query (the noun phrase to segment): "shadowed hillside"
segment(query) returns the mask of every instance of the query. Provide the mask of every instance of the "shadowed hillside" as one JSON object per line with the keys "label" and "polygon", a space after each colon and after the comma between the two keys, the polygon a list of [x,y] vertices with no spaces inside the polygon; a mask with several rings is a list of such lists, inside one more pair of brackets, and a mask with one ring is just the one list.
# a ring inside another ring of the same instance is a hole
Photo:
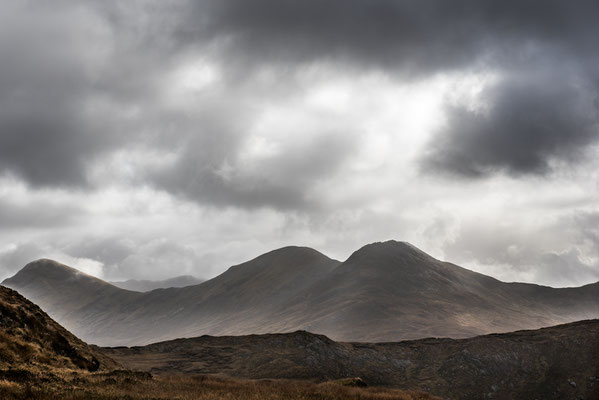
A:
{"label": "shadowed hillside", "polygon": [[272,322],[269,317],[290,298],[330,273],[339,263],[312,249],[300,247],[287,247],[263,255],[243,264],[231,268],[217,277],[198,285],[181,288],[160,289],[145,293],[134,292],[121,289],[56,262],[48,260],[40,260],[29,264],[13,277],[2,283],[18,290],[41,305],[52,316],[78,335],[96,344],[136,344],[182,336],[192,336],[204,333],[219,334],[223,333],[238,334],[250,332],[267,332],[265,325]]}
{"label": "shadowed hillside", "polygon": [[349,259],[299,297],[292,299],[273,319],[297,317],[297,324],[313,332],[323,333],[337,340],[354,341],[390,341],[428,337],[446,337],[461,338],[482,334],[536,328],[591,318],[599,318],[599,284],[569,289],[557,289],[531,284],[518,284],[506,283],[452,264],[437,260],[408,243],[389,241],[365,246],[351,255]]}
{"label": "shadowed hillside", "polygon": [[573,288],[556,289],[530,284],[508,283],[435,259],[407,243],[390,241],[364,246],[342,263],[331,259],[312,249],[301,247],[288,247],[273,251],[231,268],[224,273],[201,284],[182,288],[160,289],[145,293],[126,291],[53,261],[41,260],[32,263],[3,283],[18,290],[37,303],[54,318],[83,339],[101,345],[124,345],[143,344],[180,337],[190,337],[202,335],[237,335],[295,331],[301,329],[324,334],[336,340],[351,341],[394,341],[427,337],[469,337],[481,334],[537,328],[586,319],[599,318],[599,284]]}
{"label": "shadowed hillside", "polygon": [[[37,306],[26,299],[14,290],[0,286],[0,377],[14,374],[26,367],[34,371],[40,368],[58,368],[81,369],[89,371],[117,367],[117,363],[80,340],[50,318]],[[20,372],[26,375],[28,372]]]}
{"label": "shadowed hillside", "polygon": [[599,320],[585,321],[538,330],[481,336],[469,339],[427,339],[394,343],[337,343],[324,336],[301,331],[286,334],[255,335],[235,337],[202,337],[169,341],[141,347],[102,349],[109,355],[130,368],[159,373],[182,372],[188,374],[222,374],[246,378],[298,378],[328,380],[356,376],[363,378],[367,384],[396,386],[411,389],[421,389],[448,399],[599,399]]}

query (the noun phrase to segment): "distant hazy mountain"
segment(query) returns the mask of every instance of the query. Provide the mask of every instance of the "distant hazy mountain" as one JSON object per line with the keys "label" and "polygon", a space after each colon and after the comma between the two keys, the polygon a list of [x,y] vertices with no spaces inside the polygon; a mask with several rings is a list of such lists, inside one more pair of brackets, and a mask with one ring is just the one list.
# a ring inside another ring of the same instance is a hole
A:
{"label": "distant hazy mountain", "polygon": [[190,337],[202,335],[237,335],[255,333],[288,332],[302,329],[324,334],[336,340],[351,341],[394,341],[427,337],[465,337],[488,333],[538,328],[585,319],[599,318],[599,283],[576,288],[557,289],[530,284],[506,283],[433,258],[407,243],[391,241],[368,245],[355,252],[342,264],[312,249],[299,247],[288,247],[273,251],[230,269],[215,278],[194,286],[156,290],[145,293],[124,290],[50,260],[41,260],[31,263],[2,284],[16,289],[35,302],[66,327],[89,342],[104,345],[143,344],[180,337]]}
{"label": "distant hazy mountain", "polygon": [[122,289],[141,292],[147,292],[155,289],[176,287],[177,288],[195,285],[202,283],[204,280],[188,275],[184,275],[168,279],[156,281],[148,280],[136,280],[132,279],[124,281],[111,281],[109,283]]}

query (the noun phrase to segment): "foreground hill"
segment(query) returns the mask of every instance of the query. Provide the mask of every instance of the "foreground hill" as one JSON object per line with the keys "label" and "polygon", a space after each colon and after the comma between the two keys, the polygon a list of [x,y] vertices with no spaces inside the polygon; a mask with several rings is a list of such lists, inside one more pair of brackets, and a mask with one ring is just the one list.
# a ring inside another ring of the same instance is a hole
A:
{"label": "foreground hill", "polygon": [[439,400],[422,392],[407,392],[399,389],[357,388],[345,387],[336,382],[314,383],[302,381],[262,382],[211,377],[154,377],[150,374],[114,368],[122,368],[97,348],[88,345],[77,338],[50,318],[38,307],[13,290],[0,286],[0,400],[122,400],[195,399],[214,400],[226,398],[233,400],[252,400],[275,399],[303,400],[309,398],[329,400]]}
{"label": "foreground hill", "polygon": [[111,284],[122,289],[140,292],[146,292],[158,289],[170,288],[172,287],[177,288],[195,285],[202,283],[204,280],[188,275],[184,275],[168,279],[156,281],[150,280],[136,280],[132,279],[124,281],[114,281],[108,282]]}
{"label": "foreground hill", "polygon": [[342,263],[309,248],[287,247],[260,256],[201,284],[182,288],[160,289],[145,293],[124,290],[50,260],[40,260],[29,264],[4,284],[16,289],[37,303],[59,322],[85,340],[101,345],[139,345],[168,339],[204,335],[239,335],[252,333],[289,332],[302,329],[324,334],[336,340],[349,341],[394,341],[427,337],[469,337],[482,334],[537,328],[586,319],[599,318],[599,283],[576,288],[557,289],[529,284],[505,283],[446,262],[437,260],[407,243],[391,241],[364,246]]}
{"label": "foreground hill", "polygon": [[217,337],[205,336],[189,339],[179,339],[140,347],[103,349],[105,353],[130,368],[156,373],[221,374],[246,378],[298,378],[327,380],[359,375],[368,384],[396,386],[411,389],[421,389],[448,399],[598,399],[599,393],[599,320],[573,323],[539,330],[490,335],[458,340],[446,339],[427,339],[394,343],[339,343],[322,336],[301,331],[285,334],[254,335],[237,337]]}
{"label": "foreground hill", "polygon": [[53,320],[37,306],[26,299],[14,290],[0,286],[0,377],[9,377],[15,374],[27,375],[36,370],[49,368],[94,371],[113,368],[118,366],[113,360],[88,345],[73,335]]}

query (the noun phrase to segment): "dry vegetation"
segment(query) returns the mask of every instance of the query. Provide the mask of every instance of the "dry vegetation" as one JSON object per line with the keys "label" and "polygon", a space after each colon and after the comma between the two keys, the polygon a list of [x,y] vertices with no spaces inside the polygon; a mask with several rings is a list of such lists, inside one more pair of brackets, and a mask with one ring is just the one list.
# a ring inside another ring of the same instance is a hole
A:
{"label": "dry vegetation", "polygon": [[267,381],[247,380],[210,376],[166,376],[153,378],[150,373],[116,369],[119,365],[100,352],[98,348],[87,345],[54,321],[38,307],[11,289],[0,286],[0,400],[98,400],[187,399],[210,400],[214,399],[243,400],[295,399],[300,400],[335,400],[339,399],[374,400],[410,400],[433,399],[428,395],[388,389],[347,387],[365,385],[357,378],[319,384],[307,381],[275,380]]}
{"label": "dry vegetation", "polygon": [[366,385],[360,378],[351,378],[333,382],[317,383],[305,380],[245,380],[209,375],[166,376],[154,377],[149,373],[115,369],[120,367],[96,347],[87,345],[54,321],[38,307],[14,291],[0,285],[0,400],[112,400],[187,399],[210,400],[214,399],[241,400],[268,400],[272,399],[305,400],[393,400],[421,400],[434,398],[423,393],[409,392],[393,389],[356,387]]}
{"label": "dry vegetation", "polygon": [[93,371],[101,369],[112,369],[118,366],[115,362],[97,351],[73,335],[53,320],[36,305],[25,299],[15,291],[0,286],[0,373],[16,365],[26,364],[32,366],[78,369]]}
{"label": "dry vegetation", "polygon": [[486,398],[518,400],[543,399],[599,399],[599,320],[590,320],[537,330],[490,335],[461,340],[443,339],[426,339],[393,343],[338,343],[324,336],[300,331],[295,333],[222,337],[207,336],[163,342],[141,347],[100,349],[126,368],[150,372],[155,375],[179,373],[213,375],[220,374],[246,379],[312,379],[322,381],[359,376],[372,385],[425,391],[449,399],[479,399]]}
{"label": "dry vegetation", "polygon": [[101,373],[61,370],[57,370],[51,373],[38,374],[30,371],[21,372],[21,376],[14,376],[9,379],[0,380],[0,398],[7,400],[77,400],[81,399],[98,400],[176,399],[213,400],[219,399],[236,400],[272,400],[277,399],[296,400],[433,400],[438,398],[419,392],[408,392],[395,389],[348,387],[339,382],[315,383],[304,381],[278,380],[243,380],[212,376],[188,376],[152,377],[148,374],[128,371],[116,371]]}

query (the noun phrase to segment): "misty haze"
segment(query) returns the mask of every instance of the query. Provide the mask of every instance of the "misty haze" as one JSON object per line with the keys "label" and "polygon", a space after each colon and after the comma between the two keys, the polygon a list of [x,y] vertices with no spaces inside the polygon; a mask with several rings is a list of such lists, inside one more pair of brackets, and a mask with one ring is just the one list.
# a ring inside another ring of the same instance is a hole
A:
{"label": "misty haze", "polygon": [[593,1],[405,0],[162,0],[51,2],[6,0],[0,8],[0,399],[99,400],[204,399],[254,400],[599,399],[599,59],[597,55],[599,4]]}

